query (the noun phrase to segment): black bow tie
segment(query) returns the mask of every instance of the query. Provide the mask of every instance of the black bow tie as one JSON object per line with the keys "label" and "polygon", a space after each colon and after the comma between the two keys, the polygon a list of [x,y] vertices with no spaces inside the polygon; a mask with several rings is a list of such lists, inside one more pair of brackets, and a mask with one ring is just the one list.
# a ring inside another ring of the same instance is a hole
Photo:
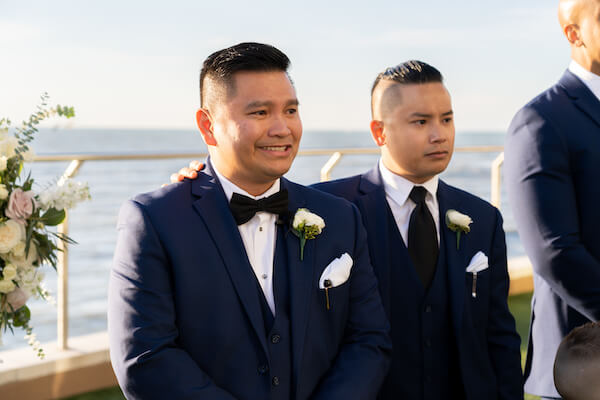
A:
{"label": "black bow tie", "polygon": [[258,212],[262,211],[280,215],[284,215],[288,210],[288,193],[286,189],[284,189],[270,196],[256,200],[246,196],[235,193],[233,195],[230,202],[230,207],[235,220],[238,225],[246,223]]}

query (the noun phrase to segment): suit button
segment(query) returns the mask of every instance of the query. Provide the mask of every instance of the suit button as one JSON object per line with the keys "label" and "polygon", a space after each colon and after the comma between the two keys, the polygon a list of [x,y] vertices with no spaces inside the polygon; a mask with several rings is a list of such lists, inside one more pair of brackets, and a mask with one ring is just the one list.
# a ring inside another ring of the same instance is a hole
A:
{"label": "suit button", "polygon": [[279,378],[276,376],[275,375],[272,379],[272,382],[273,386],[278,386],[279,384]]}
{"label": "suit button", "polygon": [[258,367],[258,371],[260,375],[263,375],[267,373],[269,369],[267,365],[261,365]]}
{"label": "suit button", "polygon": [[275,334],[271,336],[271,341],[274,345],[275,344],[279,343],[281,338],[280,335],[276,334]]}
{"label": "suit button", "polygon": [[432,312],[432,306],[430,305],[426,305],[425,310],[426,313],[428,313]]}

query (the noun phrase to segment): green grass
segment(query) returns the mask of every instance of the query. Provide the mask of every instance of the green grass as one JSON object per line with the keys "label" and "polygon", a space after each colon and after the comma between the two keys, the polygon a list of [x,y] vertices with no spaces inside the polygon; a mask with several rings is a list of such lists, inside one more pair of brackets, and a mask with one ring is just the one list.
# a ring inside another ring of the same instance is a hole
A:
{"label": "green grass", "polygon": [[[516,327],[521,339],[522,364],[524,364],[528,335],[530,311],[531,294],[521,294],[523,295],[511,296],[508,301],[509,307],[516,320]],[[123,400],[124,396],[118,387],[71,397],[63,400]],[[540,398],[536,396],[526,395],[524,400],[536,400]]]}
{"label": "green grass", "polygon": [[98,391],[84,394],[67,398],[62,400],[124,400],[125,398],[121,391],[119,387],[115,387],[113,388],[105,389]]}

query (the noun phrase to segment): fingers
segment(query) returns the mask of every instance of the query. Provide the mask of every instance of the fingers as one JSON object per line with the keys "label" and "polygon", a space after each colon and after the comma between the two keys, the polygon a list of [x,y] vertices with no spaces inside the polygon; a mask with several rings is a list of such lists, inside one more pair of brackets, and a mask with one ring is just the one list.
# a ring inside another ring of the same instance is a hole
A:
{"label": "fingers", "polygon": [[192,179],[196,179],[198,176],[197,170],[198,172],[204,168],[204,164],[198,160],[194,160],[189,163],[189,167],[185,167],[181,168],[178,172],[171,175],[170,178],[170,182],[173,183],[184,181],[182,180],[186,178]]}
{"label": "fingers", "polygon": [[173,183],[179,182],[183,180],[184,178],[184,176],[179,173],[173,173],[175,174],[171,174],[170,178],[170,182]]}
{"label": "fingers", "polygon": [[[204,168],[204,164],[201,162],[197,160],[194,160],[189,163],[189,168],[195,170],[195,171],[199,171],[203,169]],[[195,179],[195,176],[194,177]]]}

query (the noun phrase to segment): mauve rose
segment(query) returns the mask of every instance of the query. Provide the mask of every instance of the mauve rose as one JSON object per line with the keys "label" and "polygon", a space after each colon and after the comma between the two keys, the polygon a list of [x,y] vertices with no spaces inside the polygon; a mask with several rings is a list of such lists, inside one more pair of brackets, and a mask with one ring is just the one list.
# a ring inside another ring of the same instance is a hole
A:
{"label": "mauve rose", "polygon": [[32,213],[34,208],[33,201],[35,194],[33,191],[24,191],[18,188],[13,190],[13,191],[10,195],[8,206],[5,212],[6,216],[21,224],[25,224],[26,220]]}
{"label": "mauve rose", "polygon": [[14,311],[18,310],[20,308],[25,305],[29,297],[26,292],[21,289],[17,287],[16,289],[8,294],[6,299]]}

